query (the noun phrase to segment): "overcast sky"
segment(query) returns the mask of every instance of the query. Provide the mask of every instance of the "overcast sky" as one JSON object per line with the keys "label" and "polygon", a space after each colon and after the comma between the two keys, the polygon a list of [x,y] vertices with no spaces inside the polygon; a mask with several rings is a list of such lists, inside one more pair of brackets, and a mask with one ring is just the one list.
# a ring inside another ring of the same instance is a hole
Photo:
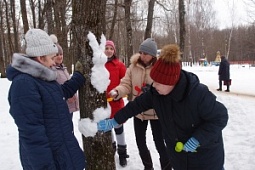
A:
{"label": "overcast sky", "polygon": [[[215,0],[216,19],[219,21],[219,28],[222,29],[227,27],[231,27],[232,22],[231,15],[232,11],[234,11],[234,15],[233,13],[234,19],[234,26],[236,26],[240,24],[247,24],[248,20],[247,13],[247,7],[244,2],[244,1],[248,2],[248,0]],[[234,1],[234,6],[233,4]]]}

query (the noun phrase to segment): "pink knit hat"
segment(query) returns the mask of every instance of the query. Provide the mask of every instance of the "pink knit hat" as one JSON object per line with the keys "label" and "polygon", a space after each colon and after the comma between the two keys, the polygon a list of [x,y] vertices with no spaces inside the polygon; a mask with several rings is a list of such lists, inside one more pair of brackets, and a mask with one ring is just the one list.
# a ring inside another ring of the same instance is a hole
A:
{"label": "pink knit hat", "polygon": [[111,46],[114,50],[114,55],[116,53],[116,49],[113,41],[109,40],[106,41],[106,46]]}

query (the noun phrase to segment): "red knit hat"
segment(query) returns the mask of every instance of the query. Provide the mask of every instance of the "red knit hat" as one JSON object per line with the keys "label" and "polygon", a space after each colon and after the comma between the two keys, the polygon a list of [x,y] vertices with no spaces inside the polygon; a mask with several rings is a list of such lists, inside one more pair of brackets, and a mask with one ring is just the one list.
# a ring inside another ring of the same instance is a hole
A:
{"label": "red knit hat", "polygon": [[178,45],[174,44],[171,44],[164,46],[161,51],[159,58],[155,64],[154,65],[150,73],[151,78],[156,82],[161,84],[168,85],[174,85],[178,82],[180,75],[181,67],[179,61],[180,63],[180,50]]}
{"label": "red knit hat", "polygon": [[106,46],[111,46],[114,50],[114,54],[116,54],[116,49],[113,41],[109,40],[107,40],[106,43],[105,47]]}

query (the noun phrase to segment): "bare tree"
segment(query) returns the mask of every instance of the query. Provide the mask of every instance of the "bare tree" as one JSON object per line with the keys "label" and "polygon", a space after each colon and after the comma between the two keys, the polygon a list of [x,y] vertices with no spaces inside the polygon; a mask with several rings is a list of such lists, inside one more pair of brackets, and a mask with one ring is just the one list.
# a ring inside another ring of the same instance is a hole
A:
{"label": "bare tree", "polygon": [[179,16],[180,32],[180,50],[182,54],[180,55],[183,55],[185,46],[185,38],[186,34],[185,23],[185,9],[184,0],[179,0]]}
{"label": "bare tree", "polygon": [[32,14],[32,19],[33,27],[31,28],[36,28],[37,27],[36,24],[36,15],[35,14],[36,12],[35,7],[36,9],[34,0],[29,0],[30,4],[29,2]]}
{"label": "bare tree", "polygon": [[112,19],[110,31],[109,35],[109,39],[112,40],[113,38],[114,29],[116,22],[117,14],[118,4],[118,0],[115,0],[114,7],[113,19]]}
{"label": "bare tree", "polygon": [[[127,57],[131,57],[133,53],[132,37],[132,27],[130,17],[130,10],[132,2],[132,0],[126,0],[124,1],[125,7],[125,16],[126,32],[126,37],[127,41],[126,46],[127,44],[127,49],[126,51]],[[130,64],[128,58],[127,62],[128,60],[128,65]]]}
{"label": "bare tree", "polygon": [[27,17],[26,2],[27,1],[21,0],[20,1],[20,5],[22,18],[23,24],[23,31],[24,35],[29,29],[29,26]]}
{"label": "bare tree", "polygon": [[[87,37],[88,31],[93,32],[98,40],[101,35],[104,29],[105,25],[104,25],[106,0],[96,0],[98,1],[90,0],[73,0],[72,5],[73,10],[72,27],[72,32],[73,38],[72,45],[74,49],[74,57],[82,63],[84,67],[84,73],[86,77],[86,83],[84,87],[79,90],[80,112],[80,118],[93,118],[92,113],[96,108],[102,107],[106,107],[106,94],[102,94],[98,92],[91,84],[90,76],[91,74],[91,69],[93,65],[92,60],[93,54],[88,42]],[[87,160],[87,165],[86,170],[101,170],[103,169],[114,170],[115,168],[114,154],[112,146],[111,136],[111,132],[103,134],[98,133],[95,137],[89,137],[85,138],[83,135],[83,144],[84,152],[86,156]]]}
{"label": "bare tree", "polygon": [[144,39],[150,38],[151,37],[152,27],[153,20],[154,6],[156,0],[150,0],[149,3],[148,10],[147,23],[145,31]]}

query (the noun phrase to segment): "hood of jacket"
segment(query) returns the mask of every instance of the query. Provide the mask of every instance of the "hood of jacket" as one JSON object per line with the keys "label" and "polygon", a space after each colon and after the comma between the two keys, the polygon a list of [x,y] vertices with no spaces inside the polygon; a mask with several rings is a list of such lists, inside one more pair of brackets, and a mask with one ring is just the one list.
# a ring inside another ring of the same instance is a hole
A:
{"label": "hood of jacket", "polygon": [[132,55],[130,59],[130,64],[136,65],[137,64],[140,57],[140,55],[141,54],[137,53],[133,55]]}
{"label": "hood of jacket", "polygon": [[143,63],[140,58],[140,54],[139,53],[135,53],[137,54],[132,55],[130,59],[130,64],[134,66],[138,66],[146,68],[147,67],[150,67],[156,62],[157,58],[155,57],[156,58],[152,58],[151,63],[148,65],[147,66],[144,64]]}
{"label": "hood of jacket", "polygon": [[47,81],[51,81],[56,80],[57,76],[57,74],[54,70],[50,69],[39,63],[31,59],[24,54],[14,53],[12,59],[12,63],[7,69],[7,78],[11,81],[18,75],[23,73],[31,75],[33,77],[41,79]]}

